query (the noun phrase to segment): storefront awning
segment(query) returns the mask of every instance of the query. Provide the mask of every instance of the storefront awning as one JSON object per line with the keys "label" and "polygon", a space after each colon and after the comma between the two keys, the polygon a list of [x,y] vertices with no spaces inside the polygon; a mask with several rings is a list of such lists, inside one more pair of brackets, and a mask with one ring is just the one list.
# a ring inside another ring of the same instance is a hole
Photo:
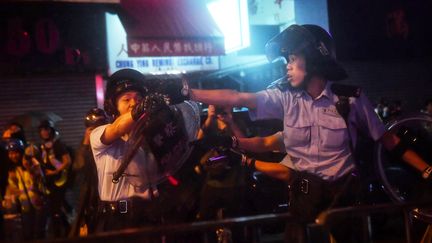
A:
{"label": "storefront awning", "polygon": [[212,56],[224,54],[224,42],[223,35],[212,18],[205,4],[205,0],[121,0],[122,13],[120,13],[120,18],[127,34],[128,54],[130,57],[153,56]]}

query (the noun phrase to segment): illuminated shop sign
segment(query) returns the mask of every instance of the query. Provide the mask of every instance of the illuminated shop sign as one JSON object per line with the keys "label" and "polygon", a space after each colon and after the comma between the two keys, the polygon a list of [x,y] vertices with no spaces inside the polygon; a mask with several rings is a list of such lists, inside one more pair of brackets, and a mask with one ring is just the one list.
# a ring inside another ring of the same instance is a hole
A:
{"label": "illuminated shop sign", "polygon": [[202,71],[215,70],[219,69],[219,56],[180,56],[142,57],[130,57],[132,53],[143,52],[141,51],[157,52],[165,49],[165,51],[180,51],[186,54],[191,51],[193,51],[197,48],[208,48],[203,41],[202,46],[192,45],[187,45],[187,42],[181,42],[169,44],[155,45],[155,43],[146,45],[141,45],[127,49],[127,37],[124,28],[117,15],[115,14],[106,13],[107,39],[108,56],[109,68],[111,73],[124,68],[132,68],[144,73],[162,74],[165,73],[178,73],[196,71]]}

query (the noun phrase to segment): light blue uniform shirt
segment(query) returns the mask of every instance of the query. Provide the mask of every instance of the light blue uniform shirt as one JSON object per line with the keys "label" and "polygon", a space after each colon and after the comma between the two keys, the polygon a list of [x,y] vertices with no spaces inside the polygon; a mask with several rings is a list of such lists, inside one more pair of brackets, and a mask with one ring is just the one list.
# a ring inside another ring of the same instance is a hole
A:
{"label": "light blue uniform shirt", "polygon": [[284,127],[283,134],[287,157],[280,163],[297,171],[306,171],[316,175],[326,180],[333,181],[345,175],[354,169],[355,165],[349,146],[349,135],[351,135],[354,147],[357,136],[357,128],[377,141],[383,134],[386,129],[374,111],[372,105],[363,93],[359,98],[350,98],[350,113],[348,118],[350,134],[348,132],[347,126],[344,120],[337,112],[335,105],[339,98],[330,90],[331,82],[327,82],[324,90],[315,100],[304,91],[269,89],[257,92],[257,108],[249,113],[252,120],[263,119],[283,119]]}

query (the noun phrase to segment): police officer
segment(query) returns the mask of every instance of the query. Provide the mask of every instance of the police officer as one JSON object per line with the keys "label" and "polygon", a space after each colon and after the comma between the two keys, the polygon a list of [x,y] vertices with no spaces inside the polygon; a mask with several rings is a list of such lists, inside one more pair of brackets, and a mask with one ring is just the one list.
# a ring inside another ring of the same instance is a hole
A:
{"label": "police officer", "polygon": [[[193,89],[183,86],[182,93],[195,100],[210,104],[249,107],[251,119],[266,119],[275,118],[283,120],[284,124],[283,132],[285,149],[289,155],[279,163],[268,163],[251,159],[246,159],[246,164],[273,177],[289,182],[293,191],[290,210],[303,223],[312,222],[319,212],[335,204],[334,199],[339,198],[341,202],[352,197],[342,195],[352,184],[351,174],[356,169],[352,152],[357,136],[357,130],[360,130],[374,139],[383,143],[386,148],[402,158],[421,173],[424,178],[430,178],[431,167],[415,153],[404,145],[397,136],[386,132],[385,128],[376,115],[371,104],[367,98],[359,89],[334,83],[347,77],[345,70],[336,62],[332,39],[328,32],[316,25],[291,25],[267,43],[266,50],[269,60],[286,59],[287,76],[275,83],[272,88],[255,93],[243,93],[230,90],[203,90]],[[240,139],[233,139],[226,142],[230,146],[238,146],[245,142]]]}
{"label": "police officer", "polygon": [[[98,189],[100,202],[98,208],[98,217],[96,225],[96,231],[107,231],[139,226],[149,224],[152,220],[147,218],[150,208],[151,199],[157,195],[157,188],[140,187],[133,184],[124,173],[120,173],[118,180],[113,180],[113,175],[118,171],[127,150],[127,144],[132,128],[137,120],[143,115],[145,110],[151,110],[151,108],[145,104],[148,96],[148,83],[143,74],[135,70],[129,69],[123,69],[112,74],[109,78],[106,90],[104,109],[109,117],[113,119],[112,123],[107,124],[96,127],[90,134],[90,143],[96,165],[98,177]],[[131,164],[148,162],[152,159],[152,155],[147,151],[140,149],[133,158]]]}

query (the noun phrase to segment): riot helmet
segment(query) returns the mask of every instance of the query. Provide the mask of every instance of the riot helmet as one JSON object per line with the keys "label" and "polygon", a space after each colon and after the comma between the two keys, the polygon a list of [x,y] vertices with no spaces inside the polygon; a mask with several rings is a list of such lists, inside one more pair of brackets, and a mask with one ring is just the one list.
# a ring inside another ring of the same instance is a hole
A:
{"label": "riot helmet", "polygon": [[39,133],[41,136],[41,129],[45,129],[49,131],[49,138],[41,138],[44,139],[48,139],[46,140],[53,139],[57,136],[58,136],[58,132],[55,128],[54,126],[54,122],[50,120],[44,120],[42,121],[41,121],[38,127],[39,129]]}
{"label": "riot helmet", "polygon": [[267,42],[265,47],[267,57],[270,62],[273,62],[282,58],[288,61],[288,55],[303,54],[306,61],[306,70],[309,75],[318,74],[329,80],[336,81],[345,79],[347,74],[343,67],[338,64],[336,60],[335,49],[334,50],[333,39],[329,33],[321,27],[316,25],[297,25],[295,24],[290,26]]}
{"label": "riot helmet", "polygon": [[84,123],[86,128],[93,127],[97,127],[101,125],[107,124],[109,121],[108,117],[104,110],[95,107],[95,108],[90,109],[86,114]]}
{"label": "riot helmet", "polygon": [[144,97],[148,91],[148,82],[146,82],[144,75],[138,71],[131,69],[122,69],[112,74],[108,79],[105,96],[104,108],[106,112],[109,116],[116,117],[119,115],[117,110],[116,101],[119,96],[123,93],[129,91],[135,91],[139,93]]}
{"label": "riot helmet", "polygon": [[9,151],[17,151],[22,153],[24,150],[24,145],[23,141],[19,139],[11,138],[12,139],[8,139],[8,141],[6,143],[6,150]]}

